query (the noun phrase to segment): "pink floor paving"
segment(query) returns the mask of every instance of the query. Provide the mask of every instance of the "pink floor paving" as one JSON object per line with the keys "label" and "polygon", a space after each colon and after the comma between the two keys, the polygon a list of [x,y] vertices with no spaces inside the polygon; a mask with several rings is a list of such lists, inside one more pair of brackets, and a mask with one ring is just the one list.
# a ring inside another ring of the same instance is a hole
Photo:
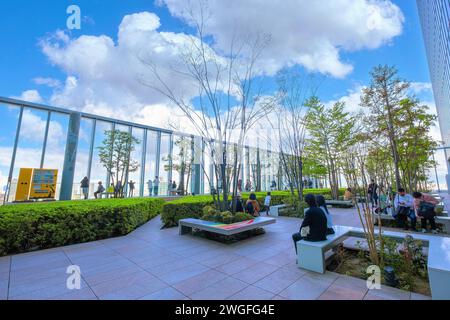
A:
{"label": "pink floor paving", "polygon": [[[148,299],[152,300],[211,299],[217,300],[232,299],[240,300],[301,299],[428,299],[430,298],[391,288],[367,291],[365,281],[332,273],[316,274],[297,268],[291,234],[297,231],[301,221],[297,219],[279,217],[276,224],[266,227],[266,234],[231,245],[222,244],[192,236],[179,236],[177,228],[160,230],[161,222],[156,218],[129,235],[124,237],[0,258],[0,299],[82,299]],[[358,221],[354,210],[333,209],[332,213],[336,224],[356,226]],[[80,290],[68,290],[66,284],[67,276],[66,271],[69,265],[80,266],[82,277]]]}

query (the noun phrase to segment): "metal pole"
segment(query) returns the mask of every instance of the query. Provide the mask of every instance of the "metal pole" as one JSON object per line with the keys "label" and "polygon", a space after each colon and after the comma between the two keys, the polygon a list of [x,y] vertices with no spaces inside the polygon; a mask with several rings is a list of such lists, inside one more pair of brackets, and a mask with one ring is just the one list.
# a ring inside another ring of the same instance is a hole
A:
{"label": "metal pole", "polygon": [[[127,198],[128,192],[128,188],[129,170],[129,162],[131,159],[131,142],[130,140],[130,144],[127,157],[128,163],[127,167],[124,169],[126,170],[125,175],[125,180],[122,185],[124,186],[124,198]],[[133,127],[131,126],[129,126],[128,130],[128,134],[129,134],[131,138],[133,134]]]}
{"label": "metal pole", "polygon": [[21,127],[23,115],[24,107],[22,106],[21,105],[20,110],[19,117],[17,125],[16,132],[15,140],[13,150],[10,167],[8,178],[7,188],[6,191],[5,196],[3,200],[3,204],[5,204],[9,199],[13,173],[15,162],[16,155],[18,144]]}
{"label": "metal pole", "polygon": [[[111,125],[111,130],[113,133],[113,139],[111,148],[114,149],[114,140],[115,126],[116,126],[114,122],[112,122]],[[108,189],[111,183],[111,176],[109,171],[107,171],[106,182],[107,187]],[[112,161],[112,153],[111,151],[110,164]],[[118,182],[119,181],[116,181],[116,186]],[[115,185],[114,188],[116,187]]]}
{"label": "metal pole", "polygon": [[[157,131],[157,139],[156,152],[156,156],[155,167],[156,165],[155,172],[155,179],[157,176],[159,180],[160,178],[160,170],[161,152],[161,144],[162,136],[161,131]],[[158,188],[158,194],[154,195],[156,196],[159,196],[160,188]]]}
{"label": "metal pole", "polygon": [[[173,157],[173,142],[174,144],[173,138],[173,134],[171,134],[170,137],[169,154],[169,165],[168,178],[168,182],[167,189],[168,187],[167,193],[169,190],[169,184],[171,184],[172,179],[172,175]],[[170,196],[169,192],[168,195]]]}
{"label": "metal pole", "polygon": [[435,173],[436,181],[438,188],[438,193],[442,192],[441,191],[439,181],[437,170],[435,158],[434,152],[432,152],[432,156],[434,165],[434,169]]}
{"label": "metal pole", "polygon": [[142,150],[141,167],[140,186],[140,192],[139,190],[140,197],[143,197],[144,195],[145,173],[146,162],[147,144],[147,130],[144,129],[143,141]]}
{"label": "metal pole", "polygon": [[79,113],[73,112],[70,117],[67,136],[63,170],[61,183],[60,200],[72,200],[72,195],[73,183],[75,170],[78,141],[80,128],[81,114]]}
{"label": "metal pole", "polygon": [[45,134],[44,139],[42,151],[40,165],[40,169],[43,169],[44,165],[44,161],[45,157],[47,144],[48,138],[49,128],[51,116],[51,111],[48,111],[47,118],[46,126],[45,130]]}
{"label": "metal pole", "polygon": [[[88,162],[87,175],[87,176],[90,182],[91,176],[92,164],[94,147],[95,141],[96,128],[97,120],[95,119],[93,119],[92,126],[92,128],[90,140],[90,146]],[[107,183],[105,183],[106,187],[108,187]]]}

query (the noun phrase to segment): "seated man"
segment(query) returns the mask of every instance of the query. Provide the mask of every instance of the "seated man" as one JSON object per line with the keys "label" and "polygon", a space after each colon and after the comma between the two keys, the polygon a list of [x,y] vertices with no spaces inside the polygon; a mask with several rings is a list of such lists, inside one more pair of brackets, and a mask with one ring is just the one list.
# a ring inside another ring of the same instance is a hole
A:
{"label": "seated man", "polygon": [[98,191],[94,192],[94,195],[95,199],[98,199],[100,196],[100,200],[102,197],[102,193],[106,191],[105,190],[104,186],[103,186],[101,181],[99,181],[98,184],[97,190]]}
{"label": "seated man", "polygon": [[305,201],[310,208],[306,211],[304,219],[300,228],[300,232],[293,234],[292,236],[294,243],[296,254],[297,252],[297,247],[296,245],[298,241],[302,240],[314,242],[318,242],[327,240],[327,218],[322,210],[318,207],[315,196],[311,194],[305,195]]}
{"label": "seated man", "polygon": [[408,225],[407,223],[408,217],[411,221],[411,229],[416,232],[416,222],[417,220],[413,208],[413,199],[411,195],[406,193],[405,188],[399,188],[398,192],[394,199],[394,206],[395,210],[393,215],[397,222],[397,226],[406,230],[408,230]]}
{"label": "seated man", "polygon": [[430,223],[431,229],[434,234],[438,233],[436,229],[435,218],[435,208],[439,201],[433,197],[429,195],[418,192],[413,192],[414,203],[414,207],[416,215],[421,217],[421,224],[423,234],[427,231],[427,221],[431,222]]}

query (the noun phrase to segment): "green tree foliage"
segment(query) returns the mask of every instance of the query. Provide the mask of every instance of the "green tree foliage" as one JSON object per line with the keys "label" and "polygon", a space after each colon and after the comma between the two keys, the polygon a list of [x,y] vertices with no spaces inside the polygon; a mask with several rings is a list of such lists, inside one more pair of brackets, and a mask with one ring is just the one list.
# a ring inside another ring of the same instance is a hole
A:
{"label": "green tree foliage", "polygon": [[129,133],[118,130],[106,130],[104,139],[101,146],[98,147],[98,153],[100,162],[106,169],[112,180],[106,183],[112,182],[115,186],[120,181],[122,186],[118,193],[114,196],[123,196],[123,188],[126,182],[129,173],[137,171],[139,167],[139,163],[131,158],[131,153],[135,150],[135,146],[141,142]]}
{"label": "green tree foliage", "polygon": [[353,132],[356,122],[354,117],[344,110],[345,104],[339,101],[329,108],[326,108],[317,97],[313,97],[306,103],[310,109],[307,118],[307,123],[308,137],[306,140],[306,146],[305,151],[309,156],[317,161],[320,165],[326,169],[332,191],[333,200],[338,198],[339,178],[339,171],[343,157],[353,143]]}
{"label": "green tree foliage", "polygon": [[418,189],[424,190],[427,179],[426,170],[434,165],[434,162],[430,156],[438,145],[432,138],[429,133],[431,128],[436,120],[436,116],[427,113],[428,107],[424,105],[421,105],[420,101],[416,99],[406,98],[400,102],[400,107],[394,117],[395,124],[398,128],[399,133],[398,146],[398,152],[400,156],[400,168],[402,181],[402,185],[406,187],[411,191]]}
{"label": "green tree foliage", "polygon": [[427,170],[435,164],[431,157],[437,144],[430,135],[430,130],[436,120],[436,116],[427,113],[428,107],[421,104],[419,100],[408,95],[410,83],[398,77],[398,72],[394,67],[384,66],[377,66],[372,72],[372,83],[370,87],[364,90],[361,99],[361,106],[368,108],[369,112],[364,122],[365,138],[370,144],[366,165],[368,173],[380,183],[387,186],[405,187],[409,192],[417,190],[427,190]]}
{"label": "green tree foliage", "polygon": [[371,74],[372,79],[370,86],[364,89],[361,98],[361,106],[368,108],[370,113],[367,123],[369,132],[372,136],[387,140],[392,155],[395,180],[397,188],[401,187],[400,166],[400,156],[398,150],[398,140],[399,134],[398,129],[395,124],[395,116],[401,107],[400,103],[405,97],[410,86],[409,83],[398,77],[398,72],[396,68],[385,65],[381,65],[374,68]]}
{"label": "green tree foliage", "polygon": [[[178,172],[179,178],[177,189],[178,194],[183,195],[188,194],[186,189],[189,184],[189,180],[191,175],[193,162],[194,162],[192,150],[193,144],[192,138],[181,136],[174,141],[174,145],[178,148],[178,152],[173,154],[172,156],[168,156],[162,159],[167,163],[164,167],[165,172],[170,170]],[[177,190],[173,190],[174,192]]]}

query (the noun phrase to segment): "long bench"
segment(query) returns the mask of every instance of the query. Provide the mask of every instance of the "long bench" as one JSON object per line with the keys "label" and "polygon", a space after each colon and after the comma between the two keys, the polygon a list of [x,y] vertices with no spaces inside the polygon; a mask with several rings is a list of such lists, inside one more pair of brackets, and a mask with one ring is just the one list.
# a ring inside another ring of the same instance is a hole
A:
{"label": "long bench", "polygon": [[[450,238],[445,237],[417,234],[408,234],[416,240],[422,241],[425,246],[428,246],[428,258],[427,263],[430,285],[433,299],[450,299]],[[365,238],[364,230],[360,228],[341,226],[335,226],[335,234],[328,236],[326,241],[318,242],[310,242],[302,240],[297,242],[298,260],[298,266],[304,269],[320,273],[325,273],[325,253],[329,250],[342,243],[349,237]],[[402,242],[407,234],[393,231],[383,231],[382,235]],[[375,230],[377,235],[379,230]]]}
{"label": "long bench", "polygon": [[[448,217],[448,212],[443,210],[442,215],[436,216],[435,217],[435,222],[444,226],[444,228],[443,232],[447,234],[450,234],[450,217]],[[390,214],[380,214],[372,213],[372,218],[374,223],[378,222],[378,217],[380,217],[382,221],[383,220],[388,220],[392,221],[396,219]],[[421,217],[417,217],[417,221],[421,220]]]}
{"label": "long bench", "polygon": [[276,222],[276,218],[262,217],[258,217],[251,220],[236,223],[232,224],[226,224],[215,222],[201,220],[192,218],[179,220],[179,234],[182,235],[192,232],[192,229],[197,229],[207,231],[213,233],[229,236],[251,230],[258,229],[262,227]]}
{"label": "long bench", "polygon": [[339,205],[349,207],[353,207],[354,205],[352,200],[326,200],[326,204],[329,205]]}

